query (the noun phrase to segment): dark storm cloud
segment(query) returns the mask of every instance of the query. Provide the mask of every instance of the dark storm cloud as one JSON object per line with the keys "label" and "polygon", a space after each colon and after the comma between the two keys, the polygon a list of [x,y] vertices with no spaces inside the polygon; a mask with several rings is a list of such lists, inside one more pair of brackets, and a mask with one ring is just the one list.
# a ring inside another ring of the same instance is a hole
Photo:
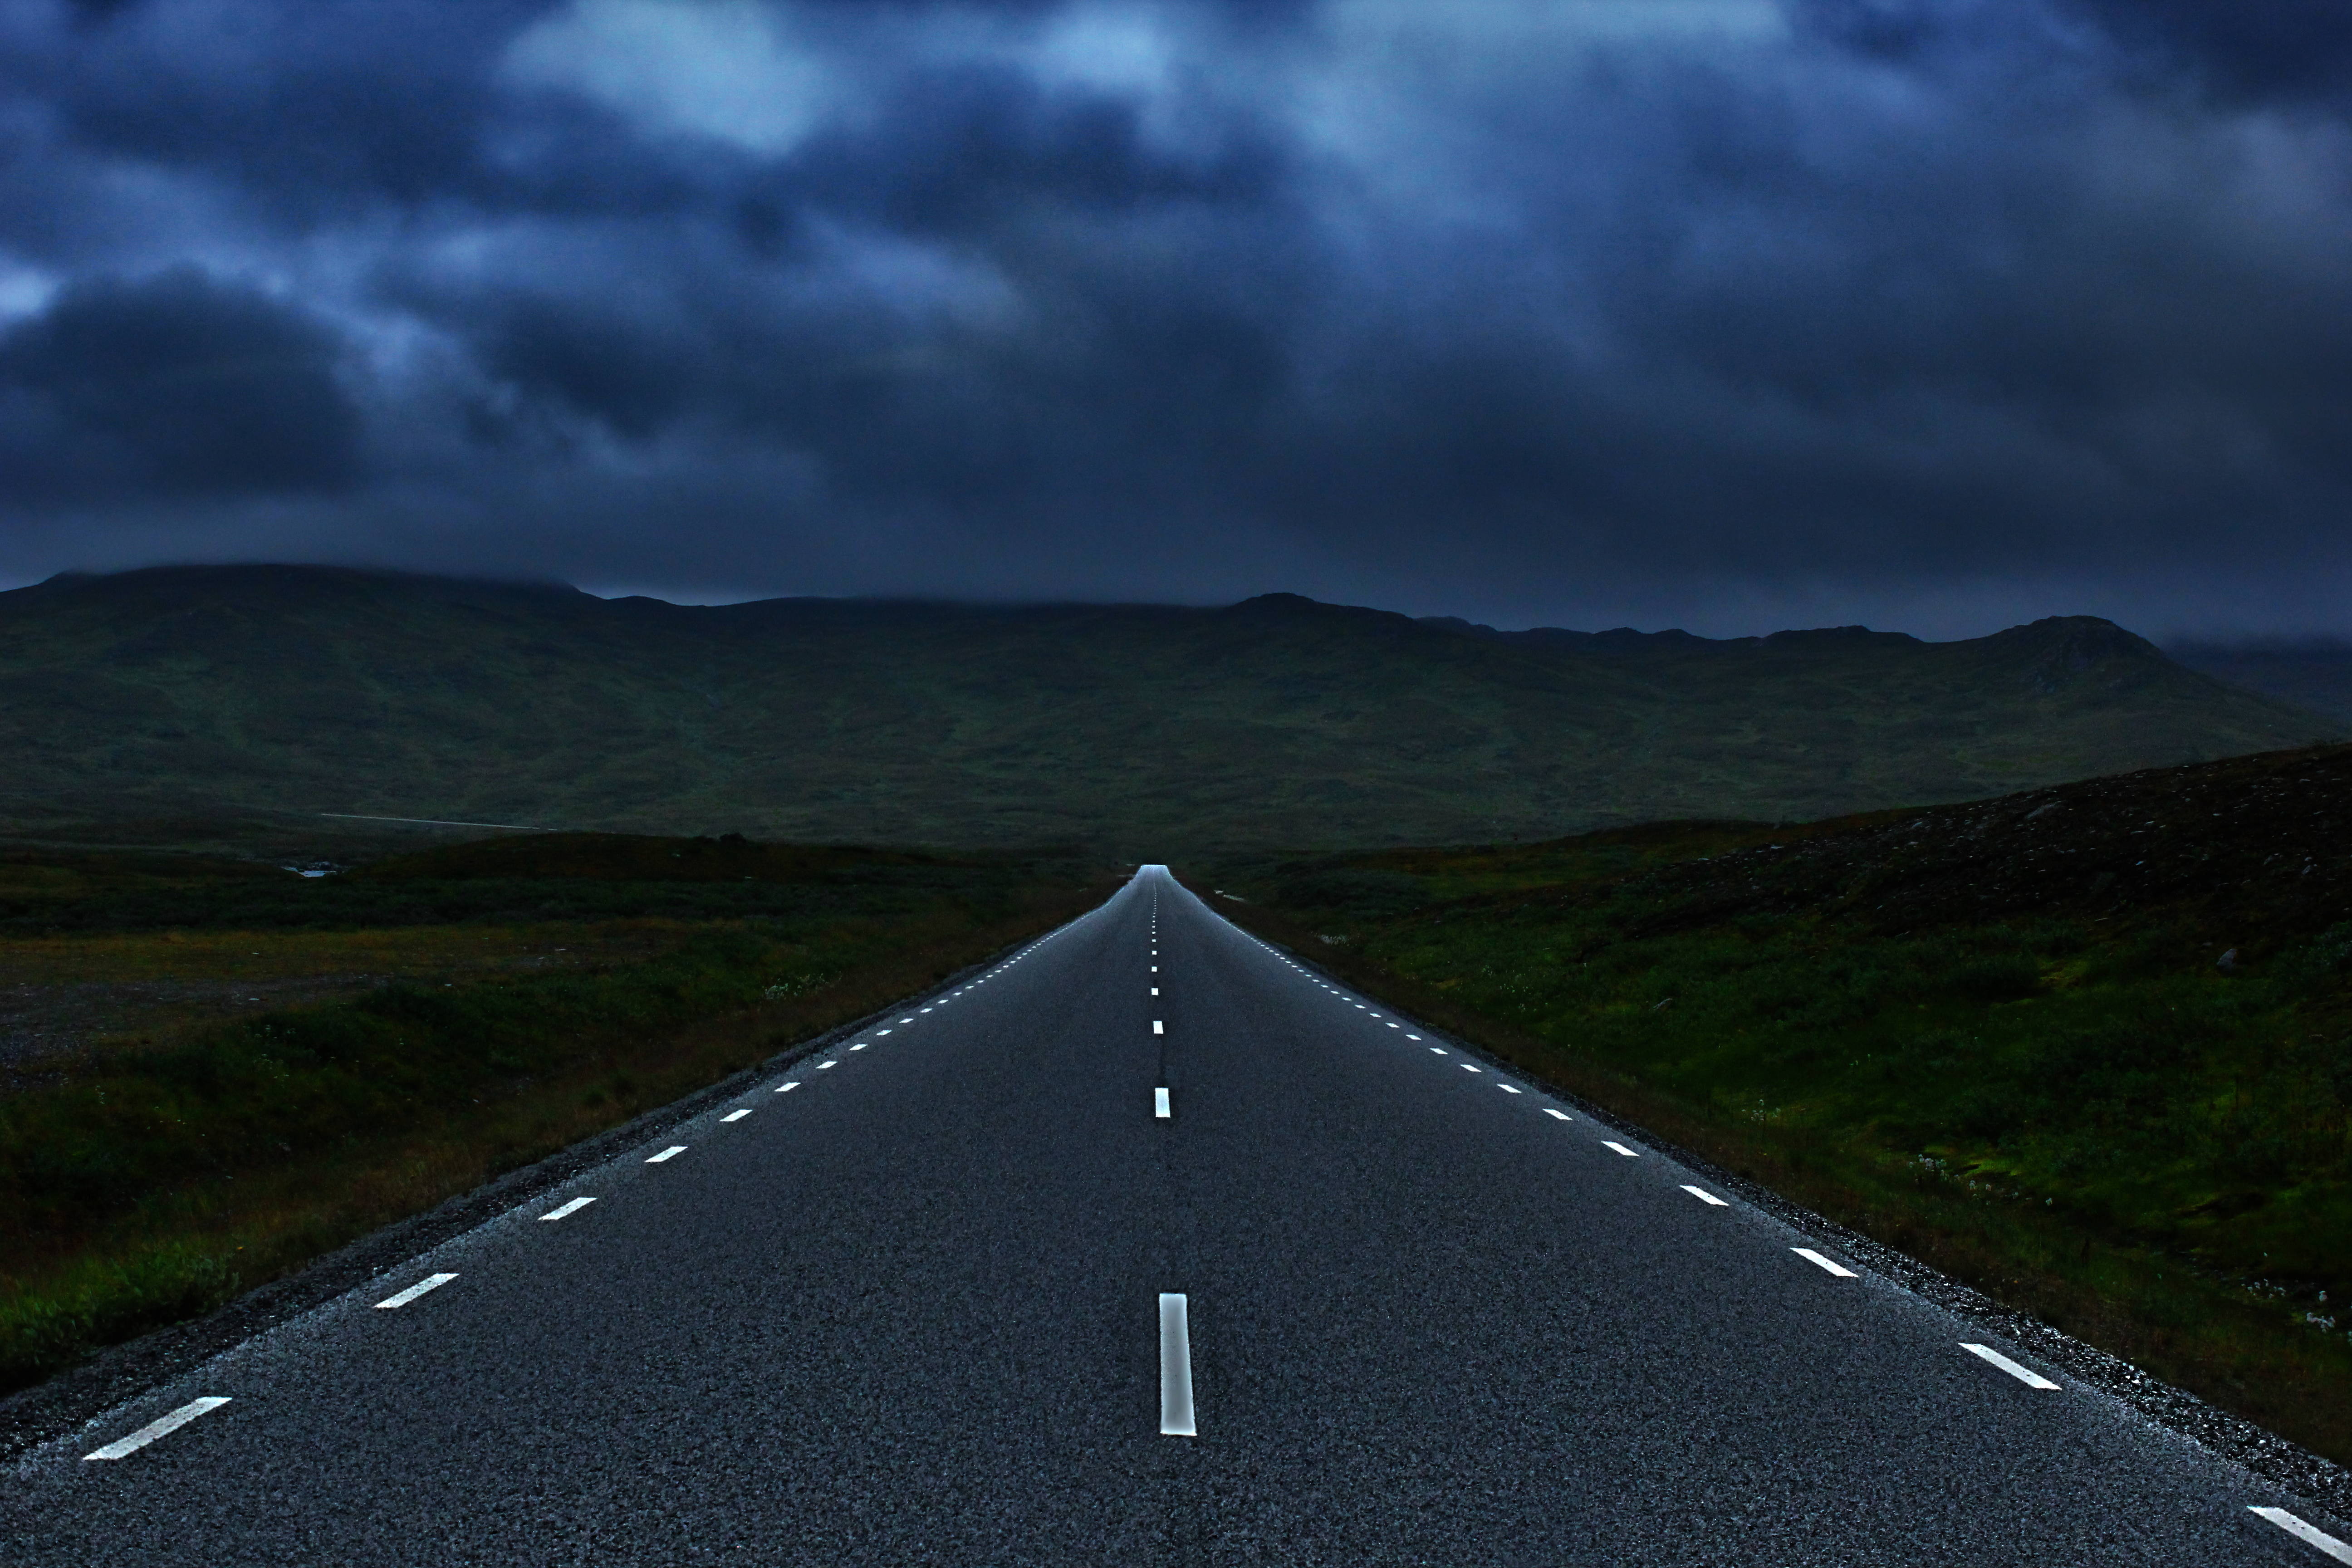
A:
{"label": "dark storm cloud", "polygon": [[340,346],[331,331],[296,309],[184,268],[138,283],[100,279],[74,284],[41,313],[0,339],[0,453],[19,500],[84,497],[192,498],[343,491],[358,479],[359,416],[335,377]]}
{"label": "dark storm cloud", "polygon": [[2337,116],[2352,37],[2328,7],[2052,0],[1565,0],[1450,7],[1386,0],[1266,5],[601,0],[455,5],[410,0],[145,0],[142,5],[16,7],[0,27],[0,439],[10,570],[253,552],[546,574],[649,588],[1221,598],[1274,586],[1513,620],[1898,618],[1935,630],[2081,608],[2187,626],[2319,624],[2352,562],[2341,522],[2352,496],[2352,136]]}

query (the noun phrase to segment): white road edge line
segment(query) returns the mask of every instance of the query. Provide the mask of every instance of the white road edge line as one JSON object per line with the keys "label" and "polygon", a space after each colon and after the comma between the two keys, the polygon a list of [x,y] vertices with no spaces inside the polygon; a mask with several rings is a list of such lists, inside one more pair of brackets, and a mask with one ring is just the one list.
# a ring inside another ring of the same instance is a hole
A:
{"label": "white road edge line", "polygon": [[751,1113],[750,1107],[732,1111],[720,1119],[722,1122],[730,1123],[741,1120]]}
{"label": "white road edge line", "polygon": [[1804,1247],[1792,1247],[1794,1253],[1838,1278],[1858,1278],[1855,1273],[1814,1249]]}
{"label": "white road edge line", "polygon": [[203,1396],[181,1406],[126,1436],[85,1456],[85,1460],[109,1460],[119,1459],[185,1425],[198,1416],[231,1402],[228,1396]]}
{"label": "white road edge line", "polygon": [[2317,1529],[2286,1510],[2278,1508],[2249,1505],[2251,1511],[2309,1544],[2338,1563],[2352,1563],[2352,1546]]}
{"label": "white road edge line", "polygon": [[1161,1397],[1160,1434],[1197,1436],[1192,1395],[1186,1295],[1162,1292],[1158,1297],[1160,1348]]}
{"label": "white road edge line", "polygon": [[685,1152],[688,1146],[671,1146],[660,1152],[647,1159],[645,1163],[664,1163]]}
{"label": "white road edge line", "polygon": [[1170,1089],[1165,1087],[1156,1087],[1154,1090],[1154,1110],[1155,1119],[1171,1119],[1171,1095]]}
{"label": "white road edge line", "polygon": [[1697,1198],[1708,1206],[1729,1206],[1727,1202],[1696,1185],[1684,1184],[1681,1189]]}
{"label": "white road edge line", "polygon": [[594,1196],[583,1196],[574,1198],[540,1217],[541,1221],[553,1221],[562,1219],[597,1201]]}
{"label": "white road edge line", "polygon": [[458,1277],[455,1272],[434,1273],[423,1280],[375,1304],[378,1310],[399,1309]]}
{"label": "white road edge line", "polygon": [[1960,1347],[2021,1382],[2033,1389],[2056,1390],[2061,1386],[1986,1345],[1963,1342]]}

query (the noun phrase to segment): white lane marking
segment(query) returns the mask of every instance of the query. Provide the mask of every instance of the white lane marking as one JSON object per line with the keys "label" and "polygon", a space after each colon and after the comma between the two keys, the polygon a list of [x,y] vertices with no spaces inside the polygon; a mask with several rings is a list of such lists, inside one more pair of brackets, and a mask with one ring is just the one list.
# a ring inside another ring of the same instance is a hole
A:
{"label": "white lane marking", "polygon": [[1156,1036],[1164,1034],[1162,1022],[1159,1020],[1154,1020],[1152,1026],[1152,1032]]}
{"label": "white lane marking", "polygon": [[1150,966],[1150,972],[1157,973],[1157,965],[1155,964]]}
{"label": "white lane marking", "polygon": [[900,1018],[898,1022],[902,1025],[906,1024],[909,1024],[916,1019],[911,1016]]}
{"label": "white lane marking", "polygon": [[927,1006],[919,1009],[919,1013],[927,1013],[933,1010],[933,1007]]}
{"label": "white lane marking", "polygon": [[457,1278],[457,1273],[434,1273],[423,1280],[375,1304],[378,1310],[399,1309]]}
{"label": "white lane marking", "polygon": [[1813,1249],[1803,1247],[1794,1247],[1792,1251],[1834,1276],[1841,1278],[1857,1278],[1856,1273]]}
{"label": "white lane marking", "polygon": [[541,1216],[541,1221],[553,1221],[562,1219],[597,1201],[594,1196],[583,1196],[572,1199],[555,1209]]}
{"label": "white lane marking", "polygon": [[1484,1069],[1474,1064],[1465,1063],[1460,1065],[1464,1070],[1475,1073],[1482,1073]]}
{"label": "white lane marking", "polygon": [[1729,1206],[1727,1203],[1696,1185],[1684,1184],[1681,1189],[1693,1195],[1710,1206]]}
{"label": "white lane marking", "polygon": [[1423,1037],[1414,1034],[1407,1034],[1406,1038],[1418,1041]]}
{"label": "white lane marking", "polygon": [[782,1084],[772,1092],[782,1093],[793,1089],[801,1086],[800,1080],[791,1080]]}
{"label": "white lane marking", "polygon": [[181,1406],[126,1436],[85,1456],[85,1460],[112,1460],[121,1458],[166,1435],[201,1415],[230,1402],[227,1396],[203,1396]]}
{"label": "white lane marking", "polygon": [[1150,987],[1150,994],[1154,996],[1160,994],[1158,986]]}
{"label": "white lane marking", "polygon": [[671,1146],[648,1159],[644,1163],[666,1163],[685,1151],[688,1146]]}
{"label": "white lane marking", "polygon": [[1163,1292],[1158,1297],[1160,1346],[1161,1392],[1161,1435],[1196,1436],[1190,1362],[1187,1296]]}
{"label": "white lane marking", "polygon": [[1443,1048],[1432,1046],[1428,1047],[1432,1054],[1437,1054],[1441,1056],[1445,1056],[1450,1054]]}
{"label": "white lane marking", "polygon": [[1612,1141],[1605,1141],[1603,1146],[1623,1157],[1640,1157],[1635,1150]]}
{"label": "white lane marking", "polygon": [[886,1036],[895,1031],[889,1028],[877,1030],[877,1038]]}
{"label": "white lane marking", "polygon": [[2352,1546],[2315,1528],[2291,1512],[2281,1508],[2249,1505],[2251,1511],[2311,1545],[2328,1557],[2339,1563],[2352,1563]]}
{"label": "white lane marking", "polygon": [[1558,1110],[1548,1107],[1544,1109],[1544,1113],[1554,1118],[1564,1121],[1574,1119],[1569,1114]]}
{"label": "white lane marking", "polygon": [[2045,1390],[2056,1390],[2061,1386],[1986,1345],[1963,1342],[1960,1348],[1979,1357],[2032,1388]]}
{"label": "white lane marking", "polygon": [[1498,1082],[1496,1087],[1507,1092],[1514,1094],[1519,1094],[1523,1092],[1519,1088],[1509,1084]]}
{"label": "white lane marking", "polygon": [[723,1123],[730,1123],[741,1120],[751,1113],[751,1108],[743,1108],[731,1112],[720,1119]]}
{"label": "white lane marking", "polygon": [[1385,1026],[1393,1029],[1401,1026],[1391,1021]]}
{"label": "white lane marking", "polygon": [[1156,1119],[1171,1119],[1171,1095],[1170,1089],[1164,1087],[1157,1087],[1154,1090],[1154,1113]]}
{"label": "white lane marking", "polygon": [[835,1059],[828,1059],[818,1064],[818,1070],[824,1070],[833,1068],[839,1065],[839,1061]]}
{"label": "white lane marking", "polygon": [[861,1042],[850,1046],[849,1049],[854,1052],[865,1050],[870,1042]]}

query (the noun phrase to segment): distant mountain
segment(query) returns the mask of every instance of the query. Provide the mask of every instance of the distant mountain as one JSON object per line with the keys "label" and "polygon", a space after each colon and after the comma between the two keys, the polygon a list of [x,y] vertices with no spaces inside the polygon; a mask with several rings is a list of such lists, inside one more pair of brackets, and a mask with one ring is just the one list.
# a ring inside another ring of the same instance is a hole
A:
{"label": "distant mountain", "polygon": [[1715,642],[1677,633],[1503,631],[1273,595],[1222,609],[784,599],[709,608],[593,597],[567,588],[268,565],[65,576],[0,596],[0,814],[175,815],[237,806],[826,840],[985,844],[1073,842],[1139,855],[1221,845],[1339,847],[1538,837],[1656,817],[1811,818],[1877,805],[1965,799],[2142,767],[2301,744],[2345,726],[2193,672],[2110,622],[2073,616],[1944,645],[1853,627]]}
{"label": "distant mountain", "polygon": [[2327,715],[2345,725],[2352,725],[2352,644],[2328,639],[2229,643],[2179,642],[2165,649],[2176,662],[2229,683]]}

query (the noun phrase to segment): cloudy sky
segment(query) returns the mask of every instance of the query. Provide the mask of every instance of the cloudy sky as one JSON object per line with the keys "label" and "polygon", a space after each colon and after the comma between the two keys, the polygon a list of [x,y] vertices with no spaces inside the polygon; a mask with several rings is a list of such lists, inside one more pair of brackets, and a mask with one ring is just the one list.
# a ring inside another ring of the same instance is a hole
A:
{"label": "cloudy sky", "polygon": [[293,560],[541,576],[701,601],[790,593],[1223,601],[1272,589],[1507,624],[1685,626],[1719,634],[1851,622],[1960,637],[2048,613],[2105,613],[2150,634],[2352,630],[2352,12],[2339,0],[9,0],[0,6],[0,582],[167,561]]}

